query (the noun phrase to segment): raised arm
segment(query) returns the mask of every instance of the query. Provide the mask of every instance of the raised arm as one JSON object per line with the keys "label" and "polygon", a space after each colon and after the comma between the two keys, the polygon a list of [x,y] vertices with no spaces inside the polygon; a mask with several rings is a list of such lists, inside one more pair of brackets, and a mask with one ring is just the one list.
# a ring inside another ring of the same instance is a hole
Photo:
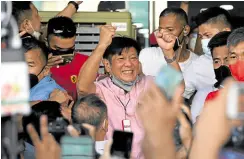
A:
{"label": "raised arm", "polygon": [[189,1],[182,1],[180,7],[181,8],[185,11],[188,16],[189,10]]}
{"label": "raised arm", "polygon": [[[57,14],[57,16],[65,16],[71,18],[77,11],[75,5],[71,3],[69,3],[62,11]],[[84,1],[73,1],[78,5],[79,5]]]}
{"label": "raised arm", "polygon": [[90,93],[94,93],[96,92],[96,88],[94,82],[97,76],[97,73],[105,51],[110,44],[111,44],[113,36],[115,35],[116,28],[110,25],[105,25],[100,28],[100,38],[99,42],[97,46],[93,52],[84,64],[80,70],[77,83],[77,90],[79,95]]}
{"label": "raised arm", "polygon": [[[170,65],[177,70],[181,72],[180,66],[179,65],[176,59],[176,54],[173,49],[176,39],[175,35],[172,34],[167,32],[162,33],[158,32],[156,34],[156,39],[159,46],[161,48],[164,55],[165,59],[168,59],[168,65]],[[184,81],[182,82],[184,86],[185,87]]]}

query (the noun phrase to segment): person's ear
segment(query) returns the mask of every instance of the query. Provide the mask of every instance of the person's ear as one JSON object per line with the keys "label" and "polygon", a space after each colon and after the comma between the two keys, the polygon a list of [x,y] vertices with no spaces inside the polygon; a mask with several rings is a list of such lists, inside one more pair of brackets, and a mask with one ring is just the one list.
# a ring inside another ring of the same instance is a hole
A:
{"label": "person's ear", "polygon": [[50,67],[46,66],[45,67],[43,71],[43,73],[44,77],[48,75],[49,75],[50,71]]}
{"label": "person's ear", "polygon": [[221,31],[231,31],[231,29],[229,28],[225,28]]}
{"label": "person's ear", "polygon": [[188,25],[186,25],[183,32],[184,34],[184,36],[188,36],[190,32],[190,26]]}
{"label": "person's ear", "polygon": [[108,118],[104,119],[103,125],[103,129],[106,133],[108,130],[108,120],[107,119]]}
{"label": "person's ear", "polygon": [[111,63],[108,61],[110,60],[104,59],[102,61],[105,68],[105,71],[109,73],[111,72]]}
{"label": "person's ear", "polygon": [[22,24],[22,26],[23,30],[24,30],[29,33],[33,31],[30,25],[30,21],[27,19],[25,19]]}

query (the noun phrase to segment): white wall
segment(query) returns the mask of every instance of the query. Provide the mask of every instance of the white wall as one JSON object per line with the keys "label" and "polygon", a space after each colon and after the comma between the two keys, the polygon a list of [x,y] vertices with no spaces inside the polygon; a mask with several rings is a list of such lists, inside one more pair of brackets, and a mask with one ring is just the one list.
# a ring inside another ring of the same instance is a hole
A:
{"label": "white wall", "polygon": [[[69,1],[43,1],[42,8],[41,10],[44,11],[60,11],[64,9],[67,5]],[[80,5],[79,6],[79,10],[77,11],[85,11],[96,12],[97,10],[98,5],[100,1],[101,0],[93,0],[91,1],[82,1],[84,2]],[[92,2],[92,6],[91,4]]]}
{"label": "white wall", "polygon": [[153,30],[157,29],[159,25],[159,17],[161,12],[166,8],[167,8],[167,1],[161,0],[157,0],[159,1],[155,1],[154,5],[155,3],[155,17],[154,18],[155,22],[155,26],[154,24],[155,28],[153,28]]}

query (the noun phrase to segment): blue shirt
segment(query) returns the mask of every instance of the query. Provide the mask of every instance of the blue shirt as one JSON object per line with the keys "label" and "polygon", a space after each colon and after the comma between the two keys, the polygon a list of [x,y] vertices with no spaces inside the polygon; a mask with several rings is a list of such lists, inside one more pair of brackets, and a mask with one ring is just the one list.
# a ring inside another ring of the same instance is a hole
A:
{"label": "blue shirt", "polygon": [[34,146],[26,142],[25,143],[24,158],[25,159],[35,159],[36,158],[35,155],[35,150]]}
{"label": "blue shirt", "polygon": [[62,87],[57,84],[53,78],[51,78],[51,75],[47,75],[49,76],[44,77],[39,83],[32,88],[31,87],[30,94],[30,99],[29,99],[30,101],[47,100],[54,89],[58,89],[64,91],[65,91]]}

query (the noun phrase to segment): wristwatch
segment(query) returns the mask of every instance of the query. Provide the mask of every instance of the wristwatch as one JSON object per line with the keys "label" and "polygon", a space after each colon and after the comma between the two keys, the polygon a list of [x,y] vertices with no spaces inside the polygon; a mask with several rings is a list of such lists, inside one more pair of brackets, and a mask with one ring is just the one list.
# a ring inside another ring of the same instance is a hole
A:
{"label": "wristwatch", "polygon": [[176,53],[172,59],[168,59],[165,55],[164,57],[167,63],[171,63],[175,61],[177,57]]}
{"label": "wristwatch", "polygon": [[75,7],[77,12],[79,8],[79,5],[74,1],[69,1],[68,5],[69,4],[73,4]]}

